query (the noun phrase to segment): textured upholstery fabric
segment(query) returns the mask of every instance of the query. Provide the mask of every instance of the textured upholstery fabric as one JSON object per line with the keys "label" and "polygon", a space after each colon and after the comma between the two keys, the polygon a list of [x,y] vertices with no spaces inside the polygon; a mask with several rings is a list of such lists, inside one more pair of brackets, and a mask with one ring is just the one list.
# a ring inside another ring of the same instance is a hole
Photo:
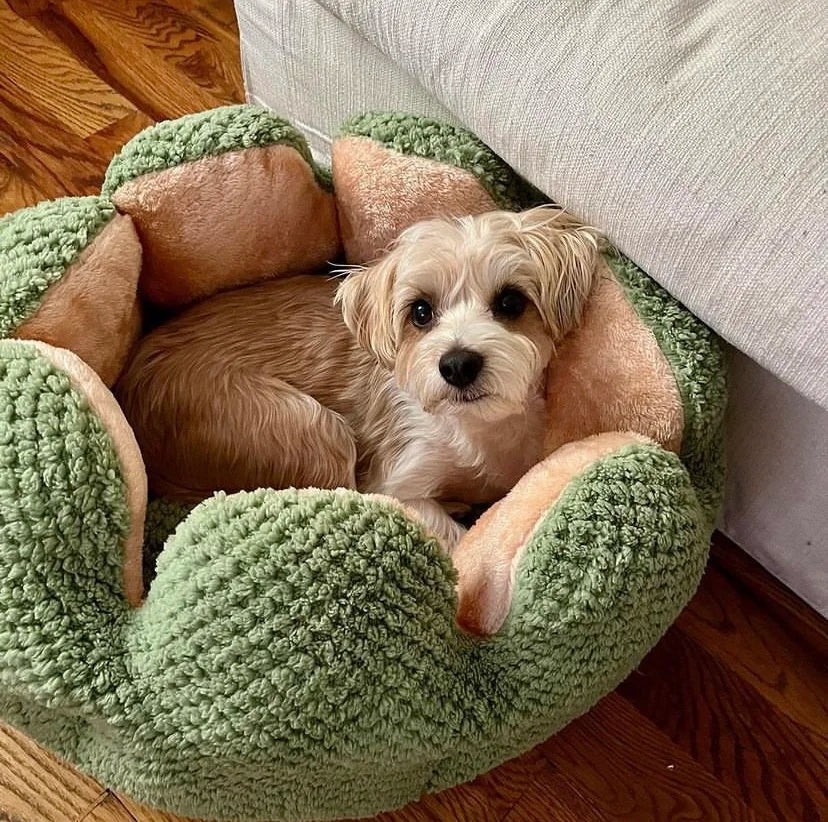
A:
{"label": "textured upholstery fabric", "polygon": [[540,3],[524,0],[427,0],[417,3],[383,0],[302,2],[242,0],[238,3],[250,95],[303,122],[319,150],[335,125],[352,112],[381,107],[446,117],[446,109],[549,195],[606,231],[619,247],[736,347],[812,399],[828,405],[828,240],[824,190],[828,133],[828,75],[826,71],[826,15],[817,0],[795,0],[781,8],[771,0],[718,0],[712,3],[586,2]]}
{"label": "textured upholstery fabric", "polygon": [[828,618],[828,462],[828,411],[799,394],[740,353],[733,350],[729,359],[729,405],[726,420],[727,479],[725,501],[718,526],[736,542],[750,551],[760,562]]}
{"label": "textured upholstery fabric", "polygon": [[291,122],[302,130],[315,155],[329,165],[332,137],[343,121],[354,113],[380,109],[392,109],[426,115],[457,125],[458,120],[401,67],[334,14],[312,0],[237,0],[236,7],[241,33],[242,62],[249,101],[267,105],[275,111],[291,112]]}

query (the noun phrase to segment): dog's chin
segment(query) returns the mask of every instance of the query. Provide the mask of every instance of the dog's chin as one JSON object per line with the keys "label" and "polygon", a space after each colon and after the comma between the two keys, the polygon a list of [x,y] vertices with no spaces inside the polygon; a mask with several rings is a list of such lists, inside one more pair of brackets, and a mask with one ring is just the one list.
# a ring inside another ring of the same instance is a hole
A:
{"label": "dog's chin", "polygon": [[453,390],[425,406],[426,410],[437,416],[448,416],[456,418],[471,419],[488,422],[492,422],[509,417],[519,412],[522,408],[493,393],[489,393],[478,389],[468,389],[464,390]]}

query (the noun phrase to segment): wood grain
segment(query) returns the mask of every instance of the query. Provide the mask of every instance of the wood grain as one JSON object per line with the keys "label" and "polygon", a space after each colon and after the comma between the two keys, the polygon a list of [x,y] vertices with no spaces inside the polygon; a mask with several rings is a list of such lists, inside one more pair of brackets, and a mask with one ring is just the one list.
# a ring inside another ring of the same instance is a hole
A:
{"label": "wood grain", "polygon": [[677,622],[678,626],[717,659],[754,687],[771,705],[791,719],[824,739],[828,739],[828,670],[825,665],[825,659],[810,651],[805,651],[767,609],[758,606],[752,597],[735,586],[714,563],[707,570],[704,584]]}
{"label": "wood grain", "polygon": [[0,818],[5,816],[18,822],[73,822],[80,819],[92,807],[98,803],[106,792],[97,782],[66,766],[31,740],[10,727],[0,724]]}
{"label": "wood grain", "polygon": [[[5,0],[0,0],[0,74],[5,78],[4,95],[12,104],[45,113],[52,113],[72,133],[84,137],[125,116],[134,109],[125,99],[74,59],[68,51],[52,42],[14,12]],[[28,68],[32,62],[37,64],[37,72]]]}
{"label": "wood grain", "polygon": [[229,61],[231,50],[225,37],[218,35],[195,16],[164,3],[127,0],[119,3],[90,0],[79,2],[67,1],[50,7],[51,19],[61,20],[78,34],[72,44],[78,59],[98,61],[115,86],[138,108],[154,119],[170,118],[220,105],[243,102],[243,90],[236,43],[234,59]]}
{"label": "wood grain", "polygon": [[608,818],[636,822],[662,822],[669,819],[695,819],[717,822],[752,821],[762,819],[732,791],[681,749],[618,694],[610,694],[590,712],[544,743],[542,749],[554,767],[595,804]]}
{"label": "wood grain", "polygon": [[508,814],[503,818],[503,822],[580,822],[607,822],[610,818],[585,794],[578,790],[574,784],[547,762],[544,771],[536,776],[519,798]]}
{"label": "wood grain", "polygon": [[143,819],[138,819],[131,813],[127,809],[114,794],[109,791],[105,791],[97,803],[88,809],[78,822],[144,822]]}
{"label": "wood grain", "polygon": [[41,200],[59,196],[65,191],[63,184],[52,176],[51,172],[32,156],[20,154],[15,142],[4,129],[4,123],[0,120],[0,216],[7,212],[26,206],[32,205]]}
{"label": "wood grain", "polygon": [[478,777],[474,782],[488,795],[490,805],[495,812],[498,819],[505,819],[524,796],[533,790],[537,781],[542,782],[550,776],[549,764],[539,746],[520,757],[510,760],[489,772]]}
{"label": "wood grain", "polygon": [[[18,177],[29,182],[32,189],[43,193],[36,199],[49,198],[71,194],[91,194],[99,191],[108,158],[94,151],[82,138],[66,130],[48,115],[38,113],[1,96],[6,84],[0,76],[0,139],[8,148],[3,153],[14,166]],[[25,202],[21,203],[14,200],[15,193],[3,189],[0,193],[0,202],[9,209],[34,204],[31,195],[24,194]]]}
{"label": "wood grain", "polygon": [[763,610],[772,614],[775,621],[791,635],[818,660],[822,663],[828,662],[828,622],[786,587],[782,585],[756,561],[720,532],[713,534],[711,560],[733,586],[749,597]]}
{"label": "wood grain", "polygon": [[755,809],[772,817],[781,818],[788,816],[804,822],[818,822],[821,808],[828,808],[828,796],[825,791],[828,772],[828,748],[823,740],[778,711],[770,710],[761,694],[680,630],[674,627],[619,689],[619,693],[683,750]]}
{"label": "wood grain", "polygon": [[[670,820],[767,820],[813,822],[827,818],[828,752],[828,628],[823,620],[725,538],[716,535],[709,569],[691,605],[629,680],[588,714],[536,748],[471,782],[377,817],[375,822],[663,822]],[[229,0],[0,0],[0,214],[50,197],[97,192],[108,162],[124,142],[154,121],[244,99],[234,10]],[[178,818],[117,795],[50,755],[17,732],[0,726],[0,820],[27,822],[184,822]]]}
{"label": "wood grain", "polygon": [[107,165],[112,158],[123,146],[128,140],[147,127],[151,126],[154,122],[149,116],[142,112],[136,111],[119,120],[114,122],[97,132],[87,137],[84,142],[91,151]]}

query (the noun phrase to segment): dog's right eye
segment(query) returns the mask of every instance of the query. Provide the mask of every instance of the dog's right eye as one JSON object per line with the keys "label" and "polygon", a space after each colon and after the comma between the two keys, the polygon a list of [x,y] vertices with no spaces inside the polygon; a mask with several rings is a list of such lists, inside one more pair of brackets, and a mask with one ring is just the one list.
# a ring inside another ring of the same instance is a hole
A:
{"label": "dog's right eye", "polygon": [[523,313],[526,307],[527,299],[519,289],[508,287],[502,290],[495,298],[492,308],[494,315],[500,318],[513,320],[519,318]]}
{"label": "dog's right eye", "polygon": [[419,328],[423,328],[429,325],[433,318],[433,312],[431,304],[427,300],[419,299],[412,303],[411,308],[411,320],[414,325]]}

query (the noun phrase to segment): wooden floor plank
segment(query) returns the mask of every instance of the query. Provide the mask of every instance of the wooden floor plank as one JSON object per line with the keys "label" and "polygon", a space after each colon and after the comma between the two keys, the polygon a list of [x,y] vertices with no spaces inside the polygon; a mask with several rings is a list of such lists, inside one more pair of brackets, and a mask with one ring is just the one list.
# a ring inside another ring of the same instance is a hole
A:
{"label": "wooden floor plank", "polygon": [[17,209],[33,205],[44,199],[49,199],[66,194],[66,188],[52,173],[32,156],[20,153],[14,140],[9,138],[4,121],[0,120],[0,216]]}
{"label": "wooden floor plank", "polygon": [[828,661],[828,621],[782,584],[749,555],[721,533],[715,531],[711,546],[711,561],[727,578],[732,585],[750,598],[762,610],[772,615],[775,621],[785,628],[786,632],[795,637],[819,660]]}
{"label": "wooden floor plank", "polygon": [[108,164],[111,158],[115,156],[127,141],[144,129],[152,125],[154,121],[142,112],[137,111],[87,137],[84,142],[95,154]]}
{"label": "wooden floor plank", "polygon": [[90,808],[76,822],[145,822],[145,820],[134,816],[119,800],[111,791],[105,791],[97,804]]}
{"label": "wooden floor plank", "polygon": [[239,39],[239,32],[234,6],[226,0],[166,0],[170,5],[195,18],[215,35],[226,42],[229,47],[229,55],[228,63],[238,63]]}
{"label": "wooden floor plank", "polygon": [[591,711],[545,742],[542,749],[556,770],[562,774],[610,819],[634,822],[662,822],[674,819],[696,819],[708,822],[747,822],[766,818],[750,809],[737,795],[677,746],[653,724],[617,694],[610,694]]}
{"label": "wooden floor plank", "polygon": [[94,806],[105,791],[98,783],[62,763],[24,735],[8,726],[0,724],[0,819],[5,817],[22,822],[75,822]]}
{"label": "wooden floor plank", "polygon": [[92,52],[107,74],[132,104],[154,120],[170,118],[224,104],[243,102],[244,94],[238,57],[230,63],[226,44],[195,18],[163,2],[132,0],[117,3],[104,0],[67,0],[53,8],[53,14],[69,23],[79,35],[74,44],[84,43],[77,56],[81,59]]}
{"label": "wooden floor plank", "polygon": [[825,659],[820,659],[809,649],[803,647],[774,617],[766,608],[758,607],[753,598],[735,586],[715,564],[711,564],[705,575],[704,583],[690,604],[678,619],[678,626],[725,665],[731,668],[760,692],[766,700],[786,716],[828,741],[828,670]]}
{"label": "wooden floor plank", "polygon": [[[425,818],[437,820],[441,822],[500,822],[502,816],[498,811],[492,796],[485,786],[472,782],[438,794],[425,796],[417,803],[409,808],[419,813],[429,814]],[[384,822],[406,822],[405,817],[387,814]],[[423,818],[417,815],[417,819]]]}
{"label": "wooden floor plank", "polygon": [[775,818],[784,819],[789,816],[805,822],[819,822],[821,808],[828,808],[828,749],[819,738],[781,713],[750,685],[678,629],[673,628],[619,689],[619,693],[682,749],[755,809]]}
{"label": "wooden floor plank", "polygon": [[50,116],[36,112],[23,105],[15,103],[7,96],[5,79],[0,74],[0,150],[5,158],[4,165],[13,170],[17,179],[29,183],[29,189],[8,185],[0,195],[4,211],[32,204],[32,194],[39,193],[37,200],[67,195],[98,194],[110,155],[93,148],[82,138],[66,130]]}
{"label": "wooden floor plank", "polygon": [[73,54],[75,58],[104,83],[126,99],[130,98],[130,90],[128,86],[122,86],[98,54],[96,47],[63,11],[64,0],[39,0],[35,2],[28,0],[8,0],[12,9],[45,37]]}
{"label": "wooden floor plank", "polygon": [[594,802],[578,789],[548,762],[546,769],[534,779],[507,815],[503,818],[503,822],[609,822],[610,817],[600,810]]}
{"label": "wooden floor plank", "polygon": [[495,811],[499,819],[505,819],[522,798],[535,788],[536,779],[542,781],[549,773],[549,765],[540,747],[536,747],[522,756],[508,761],[489,772],[478,777],[474,783],[486,791],[491,806]]}
{"label": "wooden floor plank", "polygon": [[17,15],[5,0],[0,0],[0,73],[6,80],[6,91],[12,103],[43,113],[54,113],[67,130],[80,137],[84,137],[127,115],[134,108],[126,100],[101,81],[68,51],[46,38],[34,27]]}
{"label": "wooden floor plank", "polygon": [[537,792],[536,779],[550,774],[550,767],[539,746],[520,757],[510,760],[469,783],[452,788],[432,796],[425,796],[419,801],[397,811],[381,814],[365,822],[423,822],[434,820],[449,822],[498,822],[507,818],[524,794],[531,790]]}

